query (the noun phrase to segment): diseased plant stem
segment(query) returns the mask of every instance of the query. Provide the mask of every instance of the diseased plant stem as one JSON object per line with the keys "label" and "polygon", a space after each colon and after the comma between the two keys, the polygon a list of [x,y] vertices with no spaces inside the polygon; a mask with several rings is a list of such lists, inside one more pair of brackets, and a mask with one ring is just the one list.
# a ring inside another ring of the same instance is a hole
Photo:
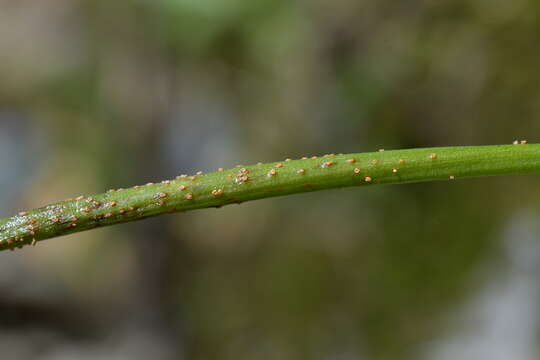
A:
{"label": "diseased plant stem", "polygon": [[111,190],[103,194],[79,197],[21,213],[13,217],[0,220],[0,250],[13,249],[45,239],[114,224],[137,220],[163,214],[225,205],[264,198],[340,187],[457,179],[484,176],[540,172],[540,144],[449,147],[400,150],[316,157],[239,167],[227,170],[191,176],[180,176],[173,180],[125,189]]}

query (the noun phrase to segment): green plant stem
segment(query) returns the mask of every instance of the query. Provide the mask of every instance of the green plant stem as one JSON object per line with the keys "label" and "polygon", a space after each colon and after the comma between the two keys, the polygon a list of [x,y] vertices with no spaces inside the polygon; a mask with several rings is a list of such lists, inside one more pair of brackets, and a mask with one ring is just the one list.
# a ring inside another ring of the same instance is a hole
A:
{"label": "green plant stem", "polygon": [[246,166],[205,174],[190,176],[180,176],[173,180],[124,189],[111,190],[106,193],[89,196],[82,196],[24,212],[12,217],[0,220],[0,250],[12,249],[53,237],[164,214],[225,205],[263,198],[342,187],[458,179],[483,176],[540,172],[540,144],[535,144],[451,147],[413,149],[339,155],[333,155]]}

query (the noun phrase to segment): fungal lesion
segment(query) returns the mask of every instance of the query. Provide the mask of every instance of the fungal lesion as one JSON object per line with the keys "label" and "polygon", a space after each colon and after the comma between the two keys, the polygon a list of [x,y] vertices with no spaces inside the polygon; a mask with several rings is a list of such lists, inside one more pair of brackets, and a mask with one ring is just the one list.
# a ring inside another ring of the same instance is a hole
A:
{"label": "fungal lesion", "polygon": [[271,169],[267,174],[267,177],[273,177],[277,175],[277,171],[275,169]]}
{"label": "fungal lesion", "polygon": [[328,168],[333,166],[334,164],[334,162],[332,161],[325,161],[327,162],[323,162],[320,166],[322,168]]}
{"label": "fungal lesion", "polygon": [[25,227],[21,230],[21,234],[16,236],[11,235],[4,237],[0,242],[0,248],[9,248],[9,250],[13,250],[16,248],[21,248],[25,245],[31,244],[35,245],[36,241],[35,237],[36,233],[34,228]]}
{"label": "fungal lesion", "polygon": [[243,167],[239,169],[239,171],[234,178],[233,182],[240,185],[249,181],[250,179],[250,177],[248,175],[250,172],[251,171]]}
{"label": "fungal lesion", "polygon": [[221,189],[216,189],[212,190],[211,194],[216,197],[219,196],[223,195],[224,191],[224,190],[220,188]]}
{"label": "fungal lesion", "polygon": [[234,181],[235,183],[240,185],[246,183],[249,179],[249,177],[247,175],[243,174],[238,174],[234,179]]}
{"label": "fungal lesion", "polygon": [[167,197],[168,195],[167,193],[163,192],[159,192],[154,195],[154,199],[163,199]]}

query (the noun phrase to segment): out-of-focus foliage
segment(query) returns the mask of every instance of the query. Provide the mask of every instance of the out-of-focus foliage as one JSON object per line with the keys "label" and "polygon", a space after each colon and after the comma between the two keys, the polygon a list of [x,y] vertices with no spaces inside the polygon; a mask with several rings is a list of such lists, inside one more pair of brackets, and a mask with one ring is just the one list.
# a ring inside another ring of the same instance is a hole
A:
{"label": "out-of-focus foliage", "polygon": [[[151,0],[108,1],[0,1],[0,196],[3,215],[56,200],[171,177],[181,173],[308,155],[410,147],[509,143],[517,137],[534,141],[540,130],[539,18],[540,4],[531,0],[415,1],[333,1]],[[0,342],[3,357],[22,359],[170,358],[209,359],[369,359],[468,358],[494,358],[493,353],[517,359],[538,357],[538,285],[532,281],[540,260],[533,256],[539,198],[536,175],[444,183],[333,191],[244,204],[240,206],[172,216],[48,241],[33,249],[0,255]],[[519,331],[508,331],[502,324],[520,323]]]}

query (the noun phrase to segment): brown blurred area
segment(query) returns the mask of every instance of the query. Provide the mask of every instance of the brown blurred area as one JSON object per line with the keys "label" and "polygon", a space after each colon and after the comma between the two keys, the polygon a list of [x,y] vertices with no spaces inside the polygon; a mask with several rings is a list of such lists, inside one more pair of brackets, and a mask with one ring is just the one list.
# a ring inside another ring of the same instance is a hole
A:
{"label": "brown blurred area", "polygon": [[[537,143],[540,130],[540,51],[538,45],[540,3],[532,0],[293,1],[105,0],[0,1],[0,217],[69,197],[170,178],[180,173],[312,155],[433,146],[500,144],[522,139]],[[237,206],[172,215],[45,241],[33,248],[0,254],[0,354],[5,359],[464,359],[536,359],[540,354],[540,285],[535,277],[540,267],[538,176],[530,175],[435,183],[338,190],[258,201]]]}

